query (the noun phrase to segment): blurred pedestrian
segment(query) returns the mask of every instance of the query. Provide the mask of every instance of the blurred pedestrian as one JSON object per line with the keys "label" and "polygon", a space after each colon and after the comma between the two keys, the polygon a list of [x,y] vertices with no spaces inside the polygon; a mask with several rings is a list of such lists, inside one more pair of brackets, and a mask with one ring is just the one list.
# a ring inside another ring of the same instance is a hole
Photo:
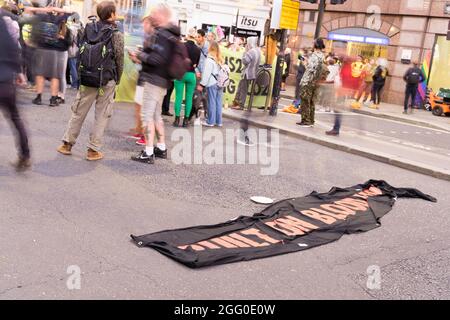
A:
{"label": "blurred pedestrian", "polygon": [[37,46],[35,54],[35,70],[34,68],[37,95],[32,104],[42,105],[42,95],[46,79],[50,79],[51,85],[51,97],[49,106],[54,107],[59,105],[58,92],[64,90],[60,90],[60,79],[65,79],[65,67],[67,62],[64,58],[63,47],[67,35],[65,26],[67,19],[72,13],[63,10],[59,8],[51,7],[46,8],[26,8],[26,11],[33,13],[35,16],[28,21],[32,23],[32,35],[33,41]]}
{"label": "blurred pedestrian", "polygon": [[284,57],[285,61],[284,66],[282,77],[281,91],[286,91],[286,83],[287,79],[289,76],[291,64],[291,50],[290,48],[286,48],[284,53]]}
{"label": "blurred pedestrian", "polygon": [[25,76],[21,73],[20,51],[16,41],[13,39],[13,35],[9,31],[6,21],[15,18],[1,10],[0,11],[0,87],[0,106],[6,118],[12,122],[17,133],[20,147],[19,158],[15,164],[16,170],[21,171],[25,170],[31,167],[30,152],[27,134],[16,104],[16,84],[23,86],[26,82]]}
{"label": "blurred pedestrian", "polygon": [[374,72],[373,79],[372,94],[372,98],[371,98],[373,103],[370,107],[374,109],[379,109],[379,107],[381,100],[381,93],[385,85],[386,79],[389,75],[389,73],[387,67],[387,61],[384,59],[380,58],[379,60],[378,58],[378,65]]}
{"label": "blurred pedestrian", "polygon": [[368,101],[371,94],[373,81],[373,75],[376,67],[374,59],[369,60],[365,63],[361,77],[362,78],[361,85],[357,94],[356,98],[356,102],[360,103],[359,102],[360,100],[364,95],[364,98],[362,102],[364,104]]}
{"label": "blurred pedestrian", "polygon": [[185,107],[184,118],[182,126],[184,127],[188,127],[190,115],[191,115],[194,93],[196,89],[197,82],[195,70],[200,60],[200,56],[201,54],[200,49],[195,43],[196,30],[191,29],[187,36],[187,40],[184,44],[186,47],[191,64],[189,71],[184,75],[183,79],[174,81],[175,91],[176,95],[175,104],[175,119],[173,125],[177,128],[180,124],[180,117],[183,98],[184,96],[185,103]]}
{"label": "blurred pedestrian", "polygon": [[249,37],[247,40],[246,50],[242,58],[242,63],[244,67],[241,73],[241,77],[235,97],[232,108],[234,109],[241,110],[245,109],[245,106],[249,89],[249,87],[256,78],[258,70],[261,60],[261,53],[258,47],[258,37]]}
{"label": "blurred pedestrian", "polygon": [[[155,157],[166,159],[168,153],[165,138],[164,122],[161,116],[161,109],[164,97],[172,77],[169,71],[169,67],[172,62],[174,51],[175,42],[179,41],[181,35],[180,28],[170,23],[173,15],[172,10],[166,4],[159,4],[150,13],[151,18],[155,27],[155,31],[145,43],[143,52],[131,56],[133,60],[140,62],[142,65],[142,78],[144,83],[143,102],[141,114],[143,125],[146,131],[146,138],[147,146],[138,154],[130,158],[134,161],[150,164],[155,163]],[[154,146],[155,133],[157,133],[158,139],[157,145]]]}
{"label": "blurred pedestrian", "polygon": [[[101,160],[104,156],[100,151],[103,144],[103,135],[113,112],[113,105],[116,86],[119,82],[123,71],[124,59],[124,40],[123,35],[118,29],[115,23],[116,19],[116,7],[114,1],[102,1],[97,6],[97,14],[101,21],[94,21],[86,25],[83,36],[82,47],[84,51],[80,58],[81,68],[80,78],[82,86],[71,108],[72,112],[66,131],[62,139],[63,144],[56,150],[65,155],[72,155],[72,146],[75,144],[87,115],[93,104],[95,103],[95,120],[87,148],[86,160],[91,161]],[[98,70],[98,64],[103,65],[103,70]],[[95,50],[101,50],[98,54]]]}

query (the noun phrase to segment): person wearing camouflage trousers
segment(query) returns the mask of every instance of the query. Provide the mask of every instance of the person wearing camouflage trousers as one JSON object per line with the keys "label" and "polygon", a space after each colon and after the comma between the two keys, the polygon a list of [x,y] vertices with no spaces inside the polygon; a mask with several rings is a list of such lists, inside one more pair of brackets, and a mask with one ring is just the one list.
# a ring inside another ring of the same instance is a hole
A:
{"label": "person wearing camouflage trousers", "polygon": [[322,38],[315,39],[314,47],[314,51],[309,59],[305,72],[300,83],[301,112],[302,120],[297,124],[304,127],[310,127],[314,125],[315,117],[315,100],[317,95],[318,83],[322,76],[323,72],[324,57],[323,50],[326,48]]}

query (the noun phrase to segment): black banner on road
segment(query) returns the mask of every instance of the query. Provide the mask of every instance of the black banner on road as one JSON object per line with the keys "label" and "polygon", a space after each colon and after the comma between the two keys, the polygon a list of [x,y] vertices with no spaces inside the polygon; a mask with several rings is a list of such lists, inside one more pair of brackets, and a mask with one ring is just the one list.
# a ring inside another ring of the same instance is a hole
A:
{"label": "black banner on road", "polygon": [[201,226],[175,230],[164,231],[141,236],[131,236],[139,247],[150,247],[171,258],[189,267],[194,268],[262,258],[293,252],[305,250],[339,240],[345,233],[350,234],[369,231],[380,226],[380,219],[390,211],[398,198],[417,198],[434,202],[438,201],[433,197],[425,194],[418,190],[409,188],[396,188],[383,181],[371,180],[366,183],[347,188],[333,187],[328,193],[320,193],[314,192],[305,197],[287,199],[276,203],[253,216],[242,216],[234,220],[215,225]]}

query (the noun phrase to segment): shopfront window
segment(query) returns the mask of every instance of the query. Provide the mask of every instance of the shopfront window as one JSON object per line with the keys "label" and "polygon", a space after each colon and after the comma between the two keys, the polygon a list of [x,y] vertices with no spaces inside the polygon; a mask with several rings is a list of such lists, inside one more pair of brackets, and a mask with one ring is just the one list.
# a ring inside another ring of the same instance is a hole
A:
{"label": "shopfront window", "polygon": [[430,80],[429,85],[433,90],[435,92],[439,91],[440,88],[450,88],[450,41],[446,40],[446,36],[438,36],[436,44],[434,50],[434,54],[432,62],[432,66],[430,76]]}

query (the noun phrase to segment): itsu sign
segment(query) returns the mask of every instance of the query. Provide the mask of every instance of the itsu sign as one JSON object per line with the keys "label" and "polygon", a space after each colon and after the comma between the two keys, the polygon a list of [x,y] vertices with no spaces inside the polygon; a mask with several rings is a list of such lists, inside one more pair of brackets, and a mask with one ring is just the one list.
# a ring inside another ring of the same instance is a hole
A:
{"label": "itsu sign", "polygon": [[264,25],[264,22],[258,18],[246,16],[239,16],[237,26],[238,29],[255,30],[261,30]]}

